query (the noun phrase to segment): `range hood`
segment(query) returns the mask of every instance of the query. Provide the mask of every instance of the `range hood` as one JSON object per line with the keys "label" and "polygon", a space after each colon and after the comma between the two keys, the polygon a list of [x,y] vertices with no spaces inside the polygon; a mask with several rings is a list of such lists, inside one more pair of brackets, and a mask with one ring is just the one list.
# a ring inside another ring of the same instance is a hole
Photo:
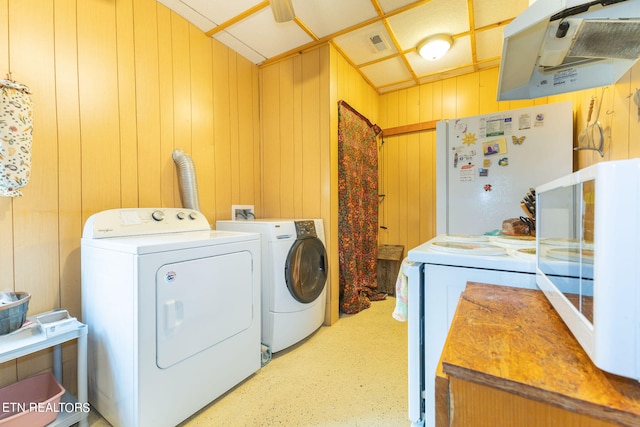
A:
{"label": "range hood", "polygon": [[537,0],[505,28],[498,91],[498,100],[530,99],[613,84],[634,65],[640,56],[640,0],[606,0],[596,1],[574,0]]}

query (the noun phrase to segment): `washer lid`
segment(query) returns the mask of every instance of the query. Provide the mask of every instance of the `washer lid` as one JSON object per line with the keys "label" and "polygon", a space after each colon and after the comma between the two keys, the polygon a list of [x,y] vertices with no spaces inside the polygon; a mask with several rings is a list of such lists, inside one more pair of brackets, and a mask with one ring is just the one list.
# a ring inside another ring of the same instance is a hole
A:
{"label": "washer lid", "polygon": [[287,286],[293,297],[300,302],[305,303],[309,303],[315,301],[321,294],[324,288],[328,274],[327,263],[327,256],[325,248],[322,242],[315,237],[296,240],[289,251],[285,264],[285,278]]}
{"label": "washer lid", "polygon": [[150,235],[106,238],[100,239],[82,238],[81,243],[82,247],[95,247],[111,251],[128,253],[138,255],[152,254],[162,252],[196,248],[217,245],[234,243],[260,239],[260,235],[256,233],[248,233],[224,231],[211,230],[209,231],[198,231],[178,233],[171,233]]}

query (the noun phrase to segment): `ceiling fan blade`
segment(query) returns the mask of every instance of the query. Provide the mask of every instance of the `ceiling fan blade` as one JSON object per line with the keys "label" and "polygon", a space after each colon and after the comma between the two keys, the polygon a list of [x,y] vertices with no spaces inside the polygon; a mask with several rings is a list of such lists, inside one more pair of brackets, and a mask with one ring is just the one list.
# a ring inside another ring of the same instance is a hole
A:
{"label": "ceiling fan blade", "polygon": [[287,22],[293,20],[295,16],[295,14],[292,3],[292,0],[271,0],[270,2],[275,21],[279,23]]}

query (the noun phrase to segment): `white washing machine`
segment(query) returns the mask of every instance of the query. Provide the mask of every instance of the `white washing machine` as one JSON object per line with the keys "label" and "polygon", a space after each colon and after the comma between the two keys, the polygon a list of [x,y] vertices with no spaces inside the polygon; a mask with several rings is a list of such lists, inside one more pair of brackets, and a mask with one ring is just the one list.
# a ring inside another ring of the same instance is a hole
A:
{"label": "white washing machine", "polygon": [[300,341],[318,329],[324,322],[326,299],[326,285],[328,273],[323,224],[322,219],[302,220],[290,220],[267,219],[263,220],[233,221],[217,221],[216,228],[220,230],[251,232],[259,232],[262,237],[262,342],[270,348],[272,352],[278,352]]}
{"label": "white washing machine", "polygon": [[89,399],[91,404],[114,426],[175,426],[259,369],[261,365],[260,318],[260,238],[258,234],[212,231],[205,217],[194,209],[154,208],[104,210],[94,215],[86,222],[81,245],[82,289],[82,319],[90,328],[88,343]]}

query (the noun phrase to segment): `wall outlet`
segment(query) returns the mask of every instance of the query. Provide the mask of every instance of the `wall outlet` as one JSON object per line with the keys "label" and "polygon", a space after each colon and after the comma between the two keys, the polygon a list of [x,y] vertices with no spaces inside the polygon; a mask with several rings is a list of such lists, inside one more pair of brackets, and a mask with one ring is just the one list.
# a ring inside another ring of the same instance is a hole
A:
{"label": "wall outlet", "polygon": [[254,209],[254,205],[232,205],[232,220],[254,220],[255,218]]}

